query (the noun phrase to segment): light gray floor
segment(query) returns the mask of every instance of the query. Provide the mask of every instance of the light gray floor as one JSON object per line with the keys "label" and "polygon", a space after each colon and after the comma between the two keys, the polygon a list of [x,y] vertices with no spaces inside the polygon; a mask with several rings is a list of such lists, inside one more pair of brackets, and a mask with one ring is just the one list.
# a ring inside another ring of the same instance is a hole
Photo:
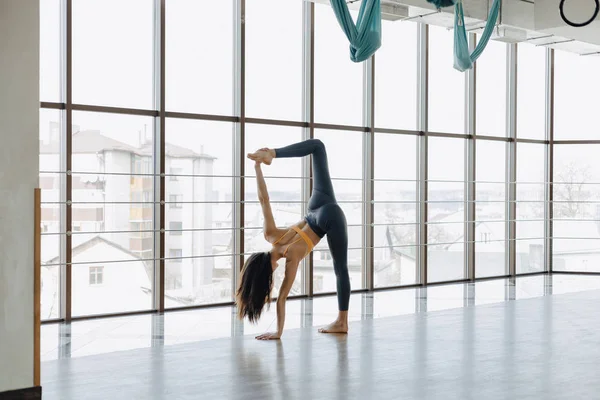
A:
{"label": "light gray floor", "polygon": [[[318,335],[314,326],[320,314],[315,300],[301,302],[300,326],[287,330],[281,342],[258,342],[250,335],[232,330],[226,335],[166,345],[158,336],[146,347],[86,356],[66,356],[62,345],[58,358],[42,363],[44,399],[342,399],[600,399],[599,363],[600,357],[600,289],[564,294],[551,294],[556,285],[547,279],[556,277],[541,277],[545,294],[517,300],[515,281],[497,280],[502,283],[504,300],[477,302],[476,292],[484,299],[490,299],[480,284],[462,286],[465,300],[460,308],[445,307],[423,311],[422,296],[415,299],[415,312],[399,313],[385,312],[378,302],[398,300],[401,291],[352,296],[360,300],[359,318],[354,318],[347,336]],[[452,303],[452,296],[438,297],[439,304]],[[88,336],[96,333],[99,329],[88,329]],[[423,293],[429,298],[432,287]]]}

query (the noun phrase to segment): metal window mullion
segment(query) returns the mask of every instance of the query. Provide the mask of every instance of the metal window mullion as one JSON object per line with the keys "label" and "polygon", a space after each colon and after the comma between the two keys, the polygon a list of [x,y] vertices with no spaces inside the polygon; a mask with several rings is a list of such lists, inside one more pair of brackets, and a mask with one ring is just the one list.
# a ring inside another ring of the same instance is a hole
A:
{"label": "metal window mullion", "polygon": [[364,75],[363,118],[364,126],[370,129],[363,136],[363,222],[363,287],[371,291],[374,287],[374,251],[373,247],[374,239],[374,158],[374,105],[375,100],[374,96],[375,92],[375,55],[365,62],[363,71]]}
{"label": "metal window mullion", "polygon": [[166,161],[165,148],[166,144],[165,129],[166,122],[165,111],[165,42],[166,0],[155,0],[154,9],[154,85],[153,89],[154,107],[159,113],[154,119],[154,150],[153,154],[154,168],[154,194],[153,223],[156,234],[154,234],[154,292],[153,308],[160,312],[164,312],[165,306],[165,265],[166,217],[165,212],[166,189],[165,184]]}
{"label": "metal window mullion", "polygon": [[[308,123],[307,127],[303,128],[303,140],[314,138],[314,3],[310,2],[304,2],[303,5],[303,110],[303,122]],[[313,252],[303,261],[303,293],[311,297],[314,292],[313,277],[314,263]],[[306,206],[311,194],[312,184],[312,179],[303,179],[301,192],[302,196],[301,200]],[[302,178],[311,177],[311,161],[309,156],[302,158]]]}
{"label": "metal window mullion", "polygon": [[427,285],[427,210],[428,188],[427,180],[428,172],[428,139],[427,135],[428,127],[428,25],[421,23],[418,24],[417,69],[417,129],[423,134],[418,138],[417,153],[417,197],[418,205],[417,218],[418,222],[417,229],[417,243],[418,247],[417,256],[417,282],[423,285]]}
{"label": "metal window mullion", "polygon": [[245,0],[235,0],[234,33],[233,37],[234,43],[234,74],[233,78],[234,84],[234,99],[233,110],[234,116],[239,117],[239,122],[235,123],[232,130],[233,140],[233,146],[232,153],[234,178],[232,182],[234,203],[233,207],[234,245],[234,253],[240,256],[234,256],[231,287],[232,293],[232,298],[234,297],[240,272],[244,262],[244,217],[245,207],[243,203],[245,196],[245,170],[244,166],[245,140],[245,27]]}
{"label": "metal window mullion", "polygon": [[554,170],[554,49],[547,49],[546,54],[545,77],[546,77],[545,104],[545,134],[546,140],[550,143],[545,145],[545,183],[544,232],[545,241],[544,250],[544,270],[548,272],[553,272],[553,192]]}
{"label": "metal window mullion", "polygon": [[507,135],[510,140],[507,144],[507,156],[508,164],[506,172],[506,191],[507,201],[506,212],[507,220],[505,232],[505,236],[507,241],[507,254],[506,261],[508,274],[511,276],[516,276],[516,193],[517,187],[516,180],[517,176],[516,171],[517,166],[516,163],[517,145],[516,141],[517,134],[516,130],[517,122],[517,44],[509,44],[507,52],[507,66],[508,70],[507,89]]}
{"label": "metal window mullion", "polygon": [[60,220],[65,224],[61,227],[66,234],[61,242],[61,256],[64,255],[63,259],[64,263],[61,269],[61,316],[67,322],[71,321],[72,316],[72,237],[70,234],[72,227],[72,124],[72,13],[72,0],[66,0],[62,3],[65,20],[63,25],[64,31],[62,42],[64,53],[63,77],[64,83],[63,87],[65,104],[64,119],[65,126],[62,127],[64,157],[62,157],[65,172],[63,191],[61,196],[64,197],[65,205],[60,207],[63,213]]}
{"label": "metal window mullion", "polygon": [[[464,196],[465,200],[464,227],[466,240],[464,245],[465,255],[465,277],[470,280],[475,279],[475,245],[474,241],[475,233],[475,210],[476,206],[475,202],[476,156],[476,142],[475,138],[466,139],[465,148],[465,175]],[[465,81],[466,100],[465,105],[465,132],[470,135],[475,135],[476,131],[476,84],[477,62],[467,73],[467,78]],[[469,34],[469,51],[471,52],[475,49],[476,43],[476,36],[473,34]]]}

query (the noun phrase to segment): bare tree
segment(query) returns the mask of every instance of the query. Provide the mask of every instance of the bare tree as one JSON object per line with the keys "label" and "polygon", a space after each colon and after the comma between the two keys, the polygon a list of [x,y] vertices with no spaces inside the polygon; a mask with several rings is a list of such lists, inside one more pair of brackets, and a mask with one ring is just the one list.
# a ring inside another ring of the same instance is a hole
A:
{"label": "bare tree", "polygon": [[559,218],[566,218],[583,217],[586,212],[585,203],[581,202],[588,200],[592,195],[588,189],[586,183],[592,179],[589,166],[581,166],[574,162],[570,162],[559,169],[556,175],[554,189],[554,201],[560,201],[554,204],[554,215]]}
{"label": "bare tree", "polygon": [[444,228],[444,227],[438,224],[429,224],[427,228],[428,243],[432,244],[439,243],[443,243],[447,244],[444,247],[448,246],[449,243],[453,242],[452,238]]}
{"label": "bare tree", "polygon": [[[452,241],[451,237],[441,225],[437,224],[429,224],[427,229],[428,243],[432,244],[439,243],[448,243]],[[416,243],[416,229],[413,227],[397,226],[392,231],[395,242],[401,244]]]}

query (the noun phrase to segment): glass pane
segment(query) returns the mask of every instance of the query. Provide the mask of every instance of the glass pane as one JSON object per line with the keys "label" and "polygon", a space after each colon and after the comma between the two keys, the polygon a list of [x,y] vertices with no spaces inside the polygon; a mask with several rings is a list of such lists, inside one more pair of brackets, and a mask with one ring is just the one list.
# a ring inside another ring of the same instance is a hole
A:
{"label": "glass pane", "polygon": [[[153,287],[153,261],[143,261],[130,254],[124,249],[108,241],[97,239],[86,244],[79,248],[73,248],[73,259],[74,263],[86,262],[82,264],[74,264],[72,268],[72,316],[81,316],[127,312],[147,310],[152,307]],[[90,274],[94,274],[97,267],[102,267],[102,273],[101,283],[91,280]],[[125,262],[105,262],[112,258],[122,258],[128,260]]]}
{"label": "glass pane", "polygon": [[41,271],[41,320],[58,318],[60,314],[60,279],[62,266],[60,265],[61,261],[61,245],[66,239],[65,235],[58,234],[55,227],[60,222],[55,219],[60,215],[57,207],[53,209],[48,206],[43,206],[42,211],[42,227],[41,250],[41,258],[42,262]]}
{"label": "glass pane", "polygon": [[[494,41],[490,41],[481,56],[477,61],[476,84],[476,131],[477,135],[506,137],[506,107],[507,85],[507,44],[502,42]],[[481,36],[477,36],[479,41]]]}
{"label": "glass pane", "polygon": [[[120,230],[103,230],[100,222],[81,221],[83,212],[88,210],[74,203],[73,216],[73,228],[72,239],[73,263],[79,263],[98,262],[101,266],[106,262],[121,262],[134,260],[145,262],[151,266],[153,257],[153,230],[151,218],[129,222]],[[117,210],[123,213],[131,206],[119,204]],[[104,253],[98,249],[110,249]]]}
{"label": "glass pane", "polygon": [[[362,180],[363,166],[363,160],[362,141],[363,137],[361,132],[315,129],[315,138],[320,139],[325,145],[327,151],[329,167],[331,176],[334,180],[339,178]],[[347,193],[336,193],[337,201],[357,199],[356,194]]]}
{"label": "glass pane", "polygon": [[[315,250],[313,257],[313,287],[314,293],[320,293],[337,292],[336,277],[333,267],[331,255],[328,250]],[[362,250],[348,250],[348,266],[351,285],[351,291],[363,288],[362,269],[361,263],[362,261]]]}
{"label": "glass pane", "polygon": [[416,180],[407,181],[386,181],[388,180],[375,181],[374,186],[374,197],[376,202],[375,207],[379,205],[385,205],[390,207],[390,209],[395,207],[404,208],[415,208],[417,185]]}
{"label": "glass pane", "polygon": [[61,111],[52,109],[40,109],[40,147],[39,168],[41,172],[64,172],[64,168],[62,167],[60,154],[61,148],[61,130],[62,126],[61,117]]}
{"label": "glass pane", "polygon": [[600,271],[600,267],[592,256],[600,251],[600,204],[598,200],[600,193],[600,163],[598,156],[599,145],[583,144],[579,145],[554,145],[554,188],[553,261],[555,270],[594,272]]}
{"label": "glass pane", "polygon": [[172,299],[181,299],[180,304],[173,303],[171,307],[231,301],[233,297],[232,288],[234,252],[233,241],[233,188],[232,123],[192,120],[166,119],[165,138],[167,143],[166,170],[169,175],[166,179],[165,198],[168,203],[166,209],[165,226],[175,228],[166,236],[165,255],[168,259],[165,264],[165,295]]}
{"label": "glass pane", "polygon": [[[464,162],[465,140],[461,139],[430,137],[428,140],[429,153],[428,158],[428,175],[430,195],[430,200],[462,200],[464,197]],[[449,192],[444,195],[444,191]]]}
{"label": "glass pane", "polygon": [[374,180],[391,180],[416,181],[417,167],[417,137],[415,136],[375,133]]}
{"label": "glass pane", "polygon": [[60,309],[61,305],[60,300],[60,273],[61,269],[64,269],[64,266],[54,264],[52,265],[45,265],[45,263],[53,259],[48,258],[48,253],[44,254],[44,249],[51,247],[57,251],[58,251],[58,240],[49,236],[42,236],[42,255],[43,259],[41,270],[41,320],[56,319],[60,317]]}
{"label": "glass pane", "polygon": [[476,246],[475,262],[476,278],[506,275],[506,249],[507,243],[505,239],[505,221],[487,221],[476,222],[475,238]]}
{"label": "glass pane", "polygon": [[429,42],[428,101],[429,105],[428,114],[428,130],[433,132],[464,133],[465,123],[465,78],[466,74],[453,69],[453,32],[443,27],[429,25]]}
{"label": "glass pane", "polygon": [[[315,53],[314,66],[315,92],[314,96],[315,106],[315,121],[321,123],[327,123],[351,125],[362,125],[363,63],[354,63],[350,60],[349,43],[340,26],[330,5],[315,4]],[[358,13],[351,10],[352,17],[356,21]]]}
{"label": "glass pane", "polygon": [[[525,273],[530,273],[543,271],[544,267],[544,243],[543,239],[523,239],[519,238],[516,242],[516,268],[518,274]],[[533,223],[529,224],[518,222],[517,225],[517,231],[529,231],[538,232],[543,230],[543,223]],[[538,236],[542,237],[543,235]]]}
{"label": "glass pane", "polygon": [[[154,268],[153,242],[151,212],[142,219],[132,215],[138,209],[147,209],[140,205],[136,208],[133,204],[107,204],[81,205],[74,202],[73,209],[72,259],[73,289],[73,315],[80,316],[109,313],[125,312],[148,309],[152,306],[152,299]],[[105,207],[93,210],[89,207]]]}
{"label": "glass pane", "polygon": [[168,0],[166,6],[166,106],[169,111],[210,114],[231,115],[233,108],[233,90],[234,20],[233,1],[187,0]]}
{"label": "glass pane", "polygon": [[375,204],[374,206],[376,218],[376,224],[381,224],[384,226],[396,226],[417,224],[417,204],[415,200],[416,196],[416,191],[411,192],[410,190],[404,191],[400,190],[400,196],[406,196],[406,198],[412,198],[405,203],[396,203],[383,201]]}
{"label": "glass pane", "polygon": [[430,282],[460,279],[464,278],[464,175],[464,155],[465,141],[461,139],[437,138],[428,138],[429,153],[428,158],[429,178],[428,231],[428,278]]}
{"label": "glass pane", "polygon": [[477,140],[476,145],[476,198],[475,251],[475,265],[476,277],[484,277],[506,275],[505,255],[506,251],[505,231],[506,189],[505,183],[506,169],[506,143],[502,142]]}
{"label": "glass pane", "polygon": [[[536,199],[543,200],[544,175],[545,145],[541,144],[521,143],[517,143],[517,199]],[[541,199],[537,194],[542,194]],[[523,188],[522,192],[518,188]],[[532,192],[535,188],[535,193]]]}
{"label": "glass pane", "polygon": [[538,272],[544,269],[543,261],[544,245],[544,174],[545,145],[522,143],[518,143],[517,148],[517,203],[516,208],[517,216],[516,231],[517,273]]}
{"label": "glass pane", "polygon": [[409,22],[401,23],[383,20],[382,25],[382,34],[385,39],[377,53],[377,58],[375,64],[375,123],[377,127],[414,130],[417,128],[417,24]]}
{"label": "glass pane", "polygon": [[[375,180],[374,191],[375,208],[374,223],[376,224],[374,237],[375,287],[382,287],[416,283],[416,252],[418,248],[414,246],[417,242],[416,225],[410,224],[417,221],[416,207],[417,193],[417,173],[416,169],[417,137],[377,133],[375,137],[374,176]],[[380,203],[386,201],[390,203]]]}
{"label": "glass pane", "polygon": [[65,210],[65,206],[60,204],[61,198],[61,191],[66,181],[66,174],[57,173],[62,170],[60,153],[61,145],[61,131],[60,110],[40,109],[40,127],[39,186],[42,190],[41,197],[42,204],[41,217],[41,227],[42,237],[41,242],[42,282],[41,301],[42,305],[41,316],[42,320],[58,318],[60,310],[60,264],[65,262],[63,253],[61,257],[61,243],[65,243],[65,230],[61,223]]}
{"label": "glass pane", "polygon": [[[73,167],[72,188],[73,209],[72,209],[73,315],[90,315],[94,314],[132,311],[150,308],[152,303],[152,284],[154,271],[153,208],[154,195],[153,162],[153,119],[148,117],[81,112],[73,112],[72,163]],[[104,279],[102,284],[90,284],[89,267],[104,267]],[[119,274],[121,270],[125,271],[120,278]]]}
{"label": "glass pane", "polygon": [[[41,172],[39,177],[41,192],[42,220],[42,225],[41,230],[43,235],[52,235],[66,232],[61,222],[61,216],[65,213],[64,205],[60,204],[61,198],[61,190],[64,186],[64,175],[58,174],[51,174]],[[48,252],[48,257],[44,257],[45,251],[42,247],[42,263],[46,262],[48,259],[59,256],[58,247],[58,242],[54,243],[54,240],[52,240],[53,245],[49,248],[52,250]]]}
{"label": "glass pane", "polygon": [[[554,217],[559,220],[566,219],[588,219],[592,220],[596,219],[597,213],[595,202],[598,198],[600,186],[600,161],[598,157],[599,144],[581,144],[579,145],[554,145]],[[555,231],[555,236],[562,236]]]}
{"label": "glass pane", "polygon": [[522,138],[527,138],[545,140],[545,89],[546,85],[545,70],[546,48],[522,43],[518,45],[517,70],[517,137]]}
{"label": "glass pane", "polygon": [[[302,104],[303,32],[303,1],[262,0],[247,0],[246,5],[246,115],[253,117],[258,117],[289,120],[302,120]],[[273,18],[273,15],[287,16],[285,18]]]}
{"label": "glass pane", "polygon": [[50,102],[61,102],[61,90],[60,86],[61,76],[61,62],[60,58],[61,52],[61,0],[41,0],[40,3],[40,100]]}
{"label": "glass pane", "polygon": [[600,88],[600,77],[598,73],[600,66],[600,61],[597,57],[591,56],[581,57],[577,54],[556,50],[554,64],[555,68],[554,77],[554,140],[597,139],[599,134],[597,120],[597,110],[596,103],[590,100],[590,94],[598,92]]}
{"label": "glass pane", "polygon": [[[315,130],[315,137],[323,141],[327,150],[330,173],[334,183],[334,189],[337,200],[345,214],[348,225],[360,225],[362,221],[363,206],[362,201],[363,190],[362,185],[363,164],[362,133],[358,132],[335,131],[331,130]],[[317,269],[317,256],[315,253],[314,287],[317,294],[317,287],[321,288],[320,292],[327,291],[335,291],[335,287],[327,283],[335,281],[332,261],[322,259]],[[352,285],[352,289],[362,289],[362,250],[348,250],[348,266],[350,273]],[[362,242],[361,227],[348,227],[349,249],[357,249],[363,246]],[[326,237],[318,246],[327,246]],[[322,282],[317,285],[317,279]]]}
{"label": "glass pane", "polygon": [[72,168],[75,173],[85,173],[90,174],[99,173],[144,175],[153,173],[152,157],[153,153],[153,131],[154,121],[152,117],[73,111],[73,120],[72,147],[73,155]]}
{"label": "glass pane", "polygon": [[[428,245],[428,282],[437,282],[457,280],[465,278],[464,249],[464,244],[459,241],[452,244]],[[446,228],[454,228],[457,232],[460,228],[447,225],[446,227],[442,226],[441,229],[446,234]],[[457,237],[459,233],[455,233],[452,237]],[[436,235],[440,232],[436,231],[432,235]],[[428,235],[428,239],[433,236]],[[444,238],[445,243],[447,243]]]}
{"label": "glass pane", "polygon": [[153,39],[154,7],[153,2],[145,0],[106,0],[99,2],[74,0],[72,13],[73,28],[73,103],[151,109],[153,105]]}
{"label": "glass pane", "polygon": [[[281,228],[288,227],[304,219],[306,207],[302,202],[302,162],[300,158],[289,158],[287,159],[276,159],[271,166],[261,166],[266,181],[275,222]],[[257,251],[270,251],[271,245],[264,239],[263,230],[263,215],[260,205],[256,202],[258,198],[254,167],[254,163],[246,158],[246,174],[245,189],[246,200],[255,202],[245,204],[245,226],[259,229],[244,230],[245,249],[246,253]],[[246,128],[245,147],[248,153],[264,147],[273,148],[283,147],[302,140],[302,129],[294,127],[265,126],[248,124]],[[281,259],[274,274],[274,281],[273,296],[277,295],[285,274],[285,260]],[[302,268],[298,268],[297,276],[292,289],[293,295],[302,294]]]}

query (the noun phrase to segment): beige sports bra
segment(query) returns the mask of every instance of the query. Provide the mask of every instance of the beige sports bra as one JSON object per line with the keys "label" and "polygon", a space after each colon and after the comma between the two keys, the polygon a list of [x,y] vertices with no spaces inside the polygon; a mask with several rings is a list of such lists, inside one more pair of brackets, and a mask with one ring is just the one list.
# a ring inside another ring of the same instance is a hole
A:
{"label": "beige sports bra", "polygon": [[274,245],[280,242],[287,234],[293,230],[301,237],[287,245],[287,246],[283,254],[285,258],[290,246],[296,243],[301,240],[304,240],[307,245],[307,252],[303,258],[307,256],[313,249],[314,245],[312,241],[305,232],[296,226],[292,226],[292,228],[285,233],[278,239],[273,243]]}

